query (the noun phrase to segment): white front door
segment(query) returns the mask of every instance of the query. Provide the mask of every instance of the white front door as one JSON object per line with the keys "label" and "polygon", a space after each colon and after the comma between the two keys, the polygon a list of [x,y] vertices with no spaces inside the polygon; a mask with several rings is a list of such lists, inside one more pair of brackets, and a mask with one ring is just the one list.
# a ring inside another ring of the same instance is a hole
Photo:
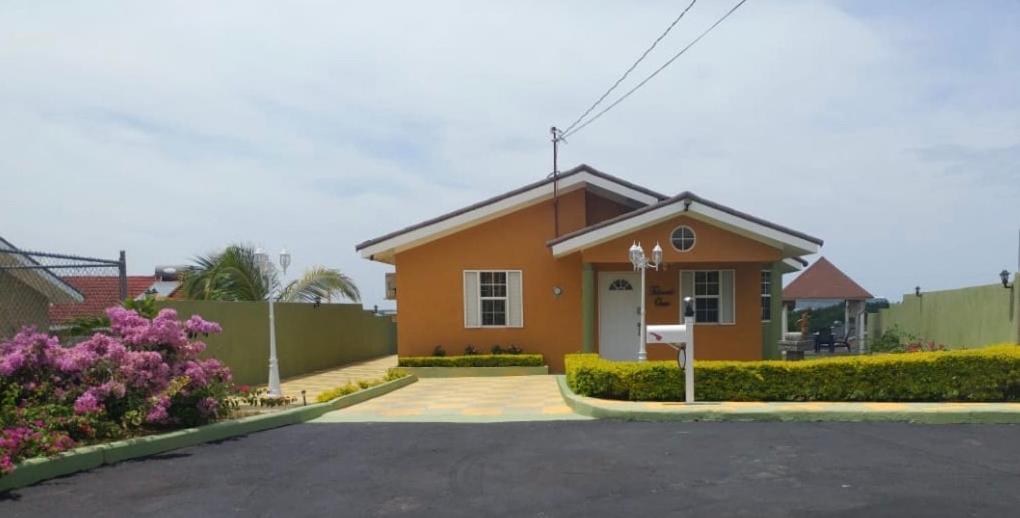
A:
{"label": "white front door", "polygon": [[639,346],[640,272],[599,272],[599,352],[601,357],[614,360],[636,360]]}

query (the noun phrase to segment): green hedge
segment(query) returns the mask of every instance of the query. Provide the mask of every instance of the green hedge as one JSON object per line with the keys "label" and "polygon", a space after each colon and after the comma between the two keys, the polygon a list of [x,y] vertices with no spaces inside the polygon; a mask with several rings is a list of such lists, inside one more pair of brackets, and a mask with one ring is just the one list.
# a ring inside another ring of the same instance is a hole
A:
{"label": "green hedge", "polygon": [[[1020,346],[1005,345],[971,350],[842,357],[794,362],[772,361],[700,361],[695,364],[696,399],[706,401],[896,401],[909,402],[942,401],[1020,401]],[[684,397],[684,377],[674,361],[618,362],[601,359],[596,354],[575,354],[566,356],[566,380],[575,393],[591,397],[639,401],[682,401]]]}
{"label": "green hedge", "polygon": [[540,354],[489,354],[487,355],[443,356],[409,357],[399,357],[397,366],[404,367],[495,367],[518,366],[545,366],[544,357]]}

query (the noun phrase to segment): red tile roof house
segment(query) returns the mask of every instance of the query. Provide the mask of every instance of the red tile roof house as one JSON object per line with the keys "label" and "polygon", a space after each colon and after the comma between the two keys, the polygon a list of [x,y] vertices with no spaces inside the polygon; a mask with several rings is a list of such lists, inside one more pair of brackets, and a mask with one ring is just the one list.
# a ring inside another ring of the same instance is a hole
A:
{"label": "red tile roof house", "polygon": [[[105,308],[121,304],[119,289],[119,276],[68,276],[60,278],[83,295],[85,299],[80,303],[53,304],[49,307],[49,314],[51,326],[60,326],[75,318],[101,316],[105,314]],[[127,276],[127,299],[139,298],[148,292],[160,279],[153,275],[145,276]]]}
{"label": "red tile roof house", "polygon": [[[399,356],[429,355],[438,344],[450,354],[460,354],[468,344],[486,352],[494,345],[516,345],[529,352],[543,353],[552,372],[562,372],[564,353],[596,352],[609,359],[637,359],[640,279],[628,259],[628,248],[640,241],[647,254],[657,242],[663,247],[663,266],[657,271],[649,271],[645,301],[648,324],[680,323],[684,297],[694,298],[699,359],[747,360],[778,357],[779,326],[770,321],[781,310],[781,275],[801,268],[800,256],[819,252],[822,240],[686,192],[670,197],[583,165],[558,175],[357,245],[356,250],[365,258],[395,266]],[[649,359],[668,359],[671,349],[662,345],[648,347]]]}

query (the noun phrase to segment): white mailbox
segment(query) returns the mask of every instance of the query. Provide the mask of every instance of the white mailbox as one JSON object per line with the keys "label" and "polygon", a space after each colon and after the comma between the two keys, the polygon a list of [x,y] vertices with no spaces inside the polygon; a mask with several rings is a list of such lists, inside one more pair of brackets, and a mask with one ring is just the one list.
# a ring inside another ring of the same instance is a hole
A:
{"label": "white mailbox", "polygon": [[687,316],[684,324],[664,325],[646,325],[646,343],[655,343],[668,344],[677,351],[677,360],[680,367],[684,370],[685,382],[685,403],[694,403],[694,380],[693,371],[694,349],[694,316]]}
{"label": "white mailbox", "polygon": [[690,335],[687,324],[678,324],[674,325],[648,325],[646,335],[646,343],[680,344],[689,341]]}

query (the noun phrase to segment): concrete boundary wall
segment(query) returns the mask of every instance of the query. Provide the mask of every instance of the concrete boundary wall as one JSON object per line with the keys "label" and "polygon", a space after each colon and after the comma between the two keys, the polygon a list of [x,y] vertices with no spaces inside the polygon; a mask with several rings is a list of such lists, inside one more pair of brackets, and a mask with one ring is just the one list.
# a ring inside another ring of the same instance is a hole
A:
{"label": "concrete boundary wall", "polygon": [[870,315],[869,335],[874,339],[895,326],[904,332],[917,336],[923,340],[929,340],[952,347],[976,347],[999,343],[1020,343],[1020,285],[1007,290],[1000,284],[994,284],[941,291],[922,292],[920,298],[912,293],[903,296],[903,301]]}
{"label": "concrete boundary wall", "polygon": [[[278,355],[281,377],[286,378],[341,365],[396,353],[396,327],[391,317],[377,315],[358,304],[322,304],[318,307],[305,303],[277,303],[275,307]],[[267,304],[262,302],[176,301],[160,301],[158,306],[174,308],[183,320],[196,313],[208,320],[218,322],[223,328],[223,333],[202,339],[209,345],[204,356],[214,357],[226,363],[232,370],[236,382],[240,384],[263,384],[267,382],[269,337]]]}

